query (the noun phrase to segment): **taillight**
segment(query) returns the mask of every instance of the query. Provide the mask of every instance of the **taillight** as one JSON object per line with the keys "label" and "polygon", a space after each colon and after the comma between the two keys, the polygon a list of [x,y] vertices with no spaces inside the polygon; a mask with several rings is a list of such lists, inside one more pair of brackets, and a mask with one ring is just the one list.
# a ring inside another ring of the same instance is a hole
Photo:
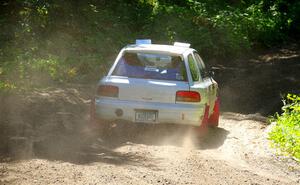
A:
{"label": "taillight", "polygon": [[99,87],[98,85],[97,94],[97,95],[101,96],[114,97],[118,97],[119,95],[119,88],[117,86],[107,85],[100,85]]}
{"label": "taillight", "polygon": [[199,93],[194,91],[177,91],[176,94],[176,101],[185,102],[199,102],[201,101],[201,97]]}

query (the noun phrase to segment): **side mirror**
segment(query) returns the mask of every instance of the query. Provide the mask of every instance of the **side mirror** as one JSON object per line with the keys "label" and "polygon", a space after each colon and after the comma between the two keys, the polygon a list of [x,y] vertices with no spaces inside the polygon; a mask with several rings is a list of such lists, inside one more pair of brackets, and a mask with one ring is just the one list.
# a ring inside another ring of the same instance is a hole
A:
{"label": "side mirror", "polygon": [[215,76],[215,72],[211,69],[210,70],[209,69],[207,73],[208,77],[214,77]]}

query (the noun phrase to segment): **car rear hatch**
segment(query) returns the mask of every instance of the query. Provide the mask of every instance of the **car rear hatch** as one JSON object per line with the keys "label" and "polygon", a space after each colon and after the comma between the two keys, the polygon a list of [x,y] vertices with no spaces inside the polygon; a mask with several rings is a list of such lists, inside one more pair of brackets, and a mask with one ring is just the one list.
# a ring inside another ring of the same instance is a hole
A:
{"label": "car rear hatch", "polygon": [[130,52],[125,51],[115,67],[112,73],[107,79],[106,83],[118,86],[119,90],[119,99],[122,100],[143,101],[148,102],[175,103],[176,95],[176,91],[189,91],[189,85],[187,81],[186,68],[182,56],[178,55],[174,55],[167,53],[164,54],[160,53],[131,52]]}
{"label": "car rear hatch", "polygon": [[188,91],[189,87],[188,82],[174,81],[166,81],[147,79],[141,79],[122,77],[112,76],[107,78],[105,84],[108,85],[117,86],[119,89],[119,99],[122,100],[138,101],[149,102],[171,103],[175,103],[176,96],[176,92],[185,90]]}

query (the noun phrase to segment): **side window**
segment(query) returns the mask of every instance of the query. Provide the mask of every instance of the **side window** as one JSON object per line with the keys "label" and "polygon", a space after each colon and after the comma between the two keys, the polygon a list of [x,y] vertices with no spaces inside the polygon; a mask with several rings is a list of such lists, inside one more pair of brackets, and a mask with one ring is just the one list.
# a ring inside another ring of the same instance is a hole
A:
{"label": "side window", "polygon": [[196,63],[192,55],[190,55],[192,54],[188,55],[188,62],[192,78],[193,81],[199,81],[199,74]]}
{"label": "side window", "polygon": [[207,73],[205,65],[203,61],[199,55],[198,53],[194,52],[194,55],[199,69],[201,77],[203,78],[207,77]]}

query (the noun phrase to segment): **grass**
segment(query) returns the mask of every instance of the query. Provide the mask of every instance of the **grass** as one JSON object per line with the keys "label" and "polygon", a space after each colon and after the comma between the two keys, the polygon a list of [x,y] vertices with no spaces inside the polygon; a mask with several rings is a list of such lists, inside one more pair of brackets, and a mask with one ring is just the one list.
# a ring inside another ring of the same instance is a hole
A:
{"label": "grass", "polygon": [[277,114],[275,115],[274,120],[276,123],[275,127],[273,129],[269,134],[269,138],[272,142],[272,146],[281,150],[284,154],[293,156],[297,161],[300,161],[300,96],[296,95],[288,94],[286,99],[284,101],[283,112],[281,115]]}

